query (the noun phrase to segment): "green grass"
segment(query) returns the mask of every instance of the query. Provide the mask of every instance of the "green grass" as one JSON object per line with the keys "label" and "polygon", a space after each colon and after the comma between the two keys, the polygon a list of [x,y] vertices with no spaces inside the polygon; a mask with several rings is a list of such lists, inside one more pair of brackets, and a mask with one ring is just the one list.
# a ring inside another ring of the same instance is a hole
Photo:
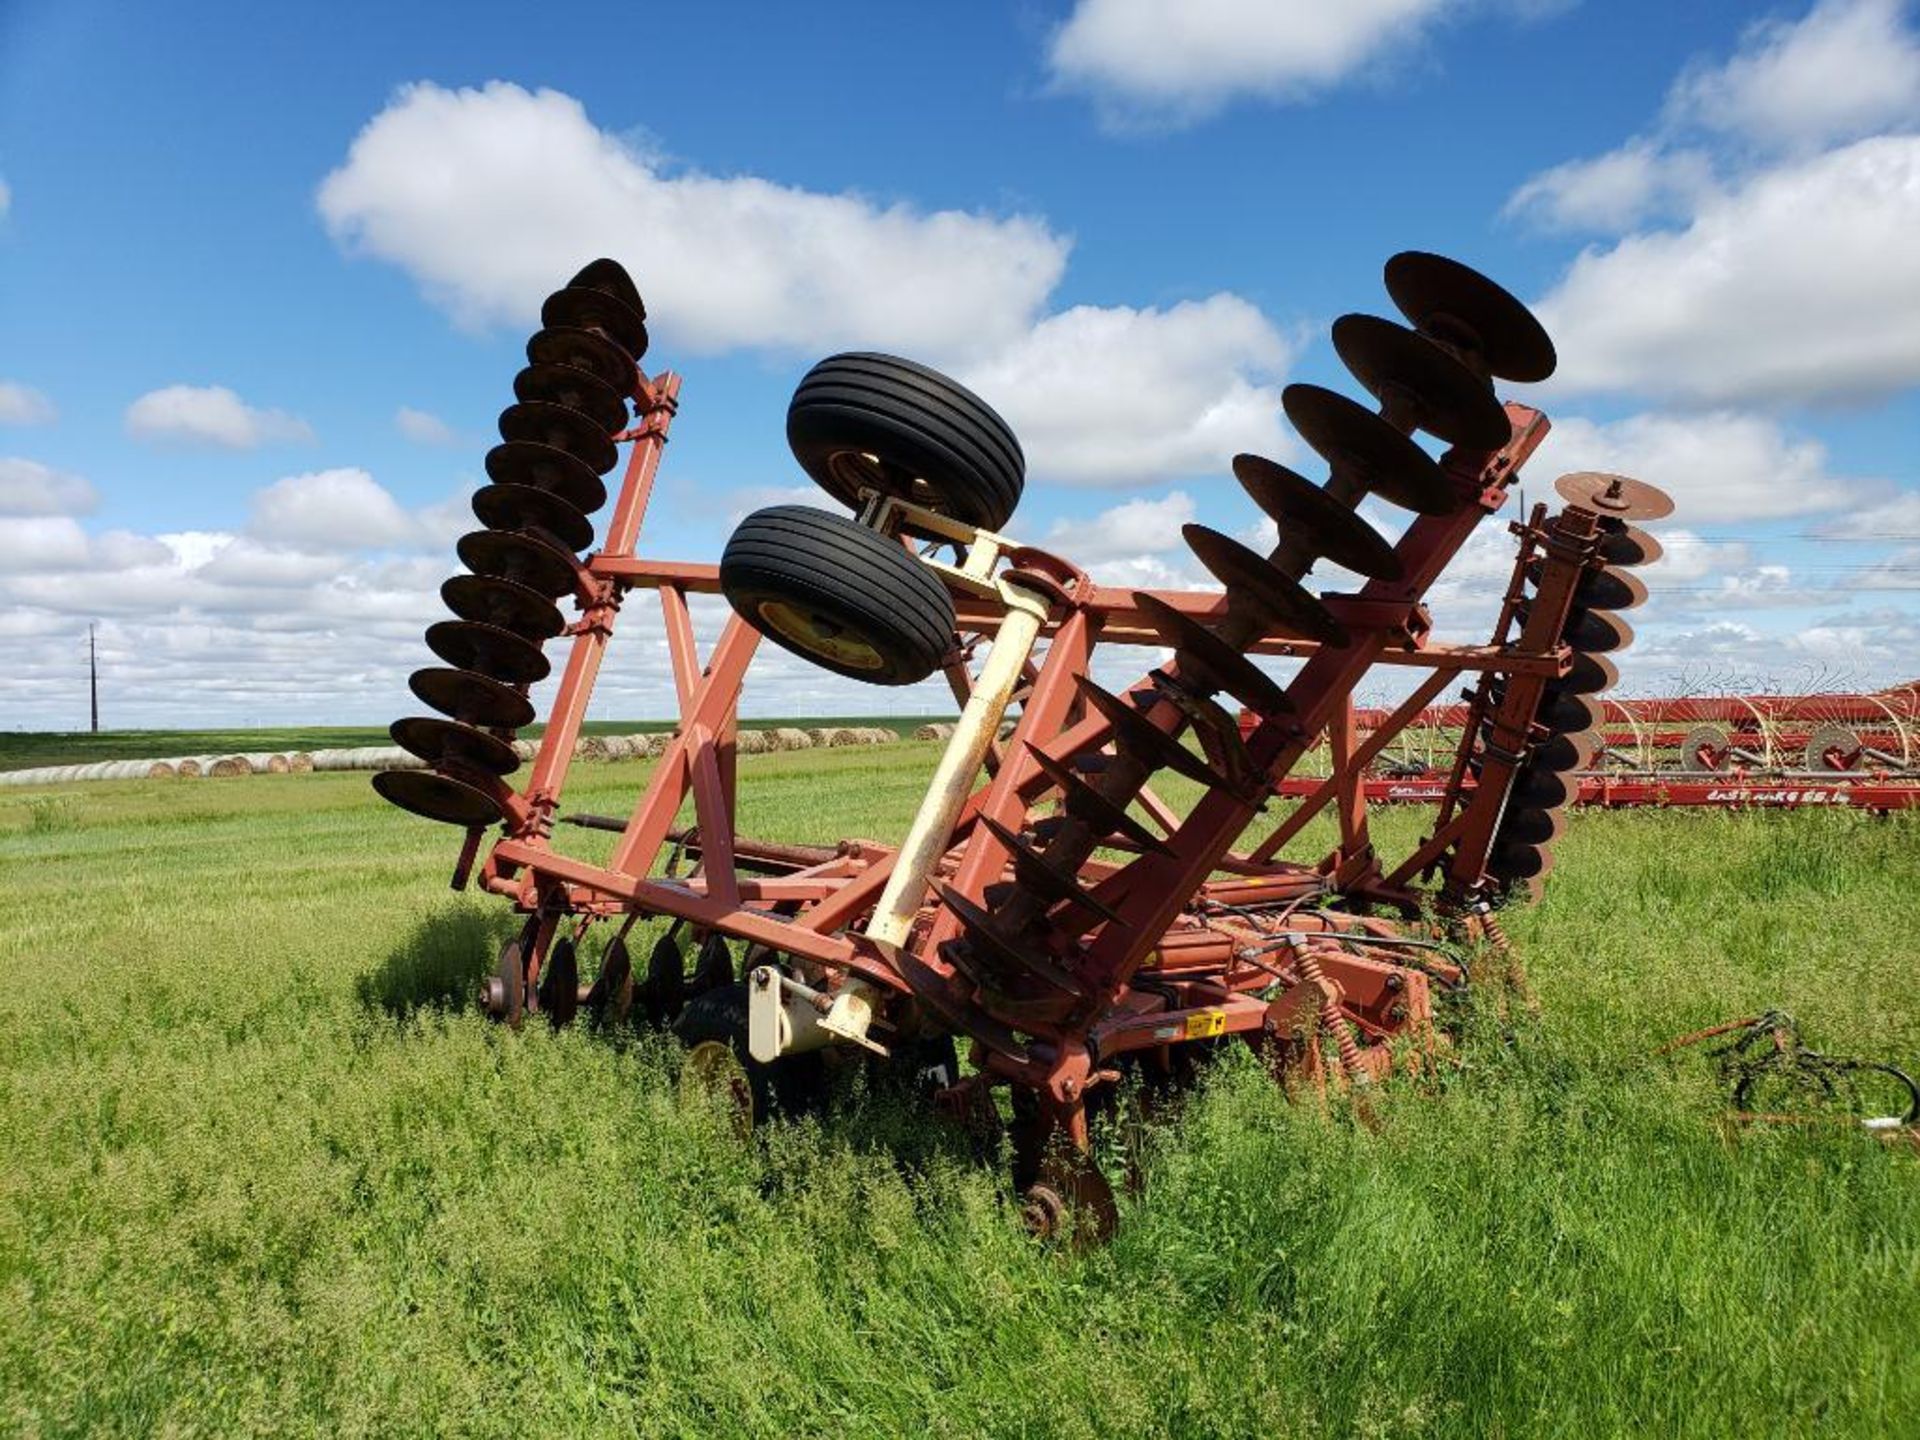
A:
{"label": "green grass", "polygon": [[[1794,1011],[1823,1049],[1915,1062],[1912,939],[1920,912],[1920,825],[1837,814],[1590,813],[1576,816],[1544,906],[1509,917],[1541,1002],[1538,1019],[1475,1011],[1454,1065],[1434,1081],[1389,1086],[1371,1129],[1335,1106],[1290,1105],[1243,1053],[1231,1053],[1178,1123],[1153,1135],[1146,1186],[1110,1247],[1078,1258],[1022,1234],[1000,1176],[942,1128],[856,1091],[830,1117],[738,1139],[708,1106],[678,1098],[676,1048],[656,1036],[500,1031],[464,1000],[508,922],[502,905],[445,891],[455,836],[378,804],[360,775],[101,785],[0,796],[0,854],[9,878],[0,1009],[0,1431],[35,1435],[292,1433],[943,1436],[1319,1436],[1896,1435],[1920,1433],[1920,1156],[1842,1131],[1723,1134],[1724,1093],[1700,1055],[1648,1058],[1671,1034],[1774,1004]],[[921,788],[933,746],[746,758],[743,829],[786,841],[897,835]],[[622,810],[643,766],[579,767],[568,800],[585,810]],[[1405,841],[1426,817],[1410,809],[1380,823]]]}
{"label": "green grass", "polygon": [[[0,731],[0,771],[118,760],[245,752],[272,752],[391,745],[385,726],[332,727],[309,726],[214,730],[112,730],[99,733]],[[804,728],[850,726],[885,727],[905,735],[932,719],[951,720],[944,716],[803,717],[788,719],[745,719],[748,729],[788,725]],[[651,733],[670,729],[675,722],[666,720],[588,720],[582,733],[596,735]],[[519,733],[533,740],[543,734],[544,724],[534,724]]]}

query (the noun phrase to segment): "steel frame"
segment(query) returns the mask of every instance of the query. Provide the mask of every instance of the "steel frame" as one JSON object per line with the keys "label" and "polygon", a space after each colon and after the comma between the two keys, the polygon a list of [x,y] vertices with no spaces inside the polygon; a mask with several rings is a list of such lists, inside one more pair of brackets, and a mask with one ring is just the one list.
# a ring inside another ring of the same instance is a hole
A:
{"label": "steel frame", "polygon": [[[603,549],[579,563],[570,651],[524,793],[495,778],[462,774],[501,802],[505,833],[480,860],[481,831],[470,832],[454,878],[511,898],[526,915],[523,994],[536,996],[543,963],[560,929],[664,916],[791,958],[829,990],[857,983],[951,1019],[941,992],[955,977],[942,949],[961,932],[954,910],[931,895],[933,881],[979,905],[1012,858],[985,820],[1015,831],[1051,784],[1030,749],[1062,762],[1110,739],[1110,726],[1076,692],[1099,644],[1160,647],[1165,644],[1134,593],[1096,584],[1066,560],[890,502],[865,517],[885,530],[956,544],[963,563],[946,567],[962,638],[989,637],[1008,620],[1010,593],[1040,597],[1042,655],[1023,667],[1020,715],[1007,741],[958,772],[965,786],[924,874],[912,876],[910,938],[887,945],[856,928],[892,881],[900,852],[872,841],[845,842],[826,855],[749,840],[735,832],[737,698],[760,637],[736,615],[704,657],[695,639],[688,597],[719,591],[718,566],[644,558],[635,552],[681,388],[677,375],[636,376],[636,424],[616,438],[633,444]],[[1503,506],[1510,482],[1548,429],[1542,414],[1510,403],[1511,440],[1493,454],[1449,452],[1444,471],[1463,502],[1450,516],[1415,518],[1396,547],[1405,577],[1323,599],[1352,639],[1336,647],[1279,630],[1246,636],[1246,652],[1300,660],[1287,711],[1253,726],[1234,755],[1202,734],[1210,759],[1236,762],[1239,786],[1209,790],[1183,815],[1147,788],[1139,800],[1165,833],[1164,849],[1091,860],[1081,870],[1096,900],[1119,915],[1076,961],[1089,993],[1118,997],[1100,1014],[1071,998],[1010,1017],[1030,1040],[979,1019],[965,1027],[985,1079],[1032,1085],[1056,1106],[1061,1131],[1084,1141],[1083,1099],[1116,1056],[1239,1033],[1285,1038],[1300,1014],[1320,1015],[1339,1044],[1342,1069],[1358,1080],[1386,1058],[1361,1046],[1422,1028],[1430,1013],[1429,972],[1459,978],[1445,960],[1410,968],[1391,925],[1308,906],[1339,897],[1417,910],[1416,875],[1451,852],[1459,904],[1470,899],[1497,811],[1490,779],[1482,812],[1469,808],[1409,860],[1387,870],[1367,829],[1368,769],[1392,734],[1458,676],[1506,675],[1515,716],[1570,662],[1557,636],[1564,600],[1535,603],[1536,623],[1516,638],[1501,632],[1483,647],[1433,642],[1422,596],[1481,520]],[[628,597],[643,589],[658,594],[680,720],[604,864],[568,857],[554,847],[554,821],[591,690]],[[1334,767],[1292,815],[1246,850],[1234,846],[1320,735],[1329,736]],[[1375,662],[1428,670],[1410,700],[1362,739],[1352,687]],[[1156,687],[1179,675],[1170,662],[1136,682],[1129,695],[1156,726],[1176,735],[1192,718]],[[1315,814],[1332,806],[1339,841],[1316,865],[1277,858]],[[1284,946],[1305,982],[1277,994],[1274,966],[1259,961],[1275,914],[1287,916]],[[1204,623],[1234,623],[1219,592],[1152,592],[1155,598]],[[978,681],[960,651],[946,669],[964,702]],[[667,846],[698,862],[688,875],[661,866]],[[1545,542],[1537,520],[1517,530],[1527,548]],[[689,799],[697,820],[690,834],[674,826]],[[1563,592],[1584,561],[1560,561]]]}

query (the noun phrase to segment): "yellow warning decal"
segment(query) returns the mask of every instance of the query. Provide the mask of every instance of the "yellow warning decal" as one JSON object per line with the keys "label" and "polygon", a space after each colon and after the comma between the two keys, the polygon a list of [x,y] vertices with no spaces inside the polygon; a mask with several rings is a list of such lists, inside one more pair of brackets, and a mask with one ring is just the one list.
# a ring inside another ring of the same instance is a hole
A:
{"label": "yellow warning decal", "polygon": [[1225,1032],[1226,1013],[1223,1009],[1216,1008],[1193,1012],[1185,1019],[1185,1038],[1191,1040],[1219,1036]]}

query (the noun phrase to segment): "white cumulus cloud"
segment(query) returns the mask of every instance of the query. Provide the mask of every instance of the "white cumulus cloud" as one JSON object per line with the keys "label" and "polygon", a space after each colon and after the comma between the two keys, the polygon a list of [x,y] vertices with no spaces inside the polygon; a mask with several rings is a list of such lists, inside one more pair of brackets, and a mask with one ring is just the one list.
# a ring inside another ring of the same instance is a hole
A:
{"label": "white cumulus cloud", "polygon": [[1646,221],[1686,213],[1715,187],[1712,163],[1702,151],[1688,149],[1671,151],[1643,138],[1598,157],[1565,162],[1527,180],[1506,203],[1506,214],[1527,219],[1547,229],[1617,233]]}
{"label": "white cumulus cloud", "polygon": [[1762,172],[1705,202],[1684,229],[1641,233],[1583,253],[1537,308],[1564,357],[1554,385],[1570,391],[1605,390],[1670,394],[1692,402],[1736,403],[1876,396],[1920,382],[1920,181],[1920,136],[1881,136]]}
{"label": "white cumulus cloud", "polygon": [[451,427],[436,414],[402,404],[394,415],[394,426],[403,437],[414,443],[433,446],[448,446],[458,443],[458,437]]}
{"label": "white cumulus cloud", "polygon": [[949,210],[930,213],[857,195],[813,192],[755,177],[664,172],[659,163],[594,125],[577,99],[497,81],[477,89],[449,90],[426,82],[405,87],[356,137],[344,163],[319,186],[318,205],[329,231],[343,247],[395,263],[415,277],[429,298],[466,324],[528,323],[546,294],[595,254],[615,255],[629,265],[651,302],[650,319],[678,347],[710,352],[741,346],[823,350],[856,343],[947,356],[983,351],[1017,336],[1063,272],[1069,243],[1036,219]]}
{"label": "white cumulus cloud", "polygon": [[1736,54],[1723,65],[1692,68],[1675,83],[1666,105],[1669,125],[1695,124],[1780,150],[1796,150],[1850,140],[1920,119],[1920,37],[1910,26],[1911,0],[1823,0],[1800,20],[1764,19],[1748,29]]}
{"label": "white cumulus cloud", "polygon": [[33,425],[49,423],[58,417],[56,407],[44,393],[18,382],[0,380],[0,424],[19,425]]}
{"label": "white cumulus cloud", "polygon": [[176,384],[143,394],[130,405],[125,416],[126,431],[134,438],[150,442],[197,447],[249,449],[276,442],[311,442],[315,436],[307,422],[283,411],[251,407],[229,387]]}
{"label": "white cumulus cloud", "polygon": [[305,552],[394,548],[416,542],[421,534],[417,520],[364,469],[340,468],[285,477],[254,494],[248,532],[253,538]]}
{"label": "white cumulus cloud", "polygon": [[89,513],[95,508],[98,498],[95,488],[83,477],[59,471],[40,462],[18,457],[0,457],[0,516],[69,516]]}
{"label": "white cumulus cloud", "polygon": [[1087,519],[1065,517],[1055,522],[1042,543],[1082,565],[1096,567],[1103,562],[1135,559],[1182,548],[1181,527],[1197,518],[1194,501],[1186,492],[1176,490],[1162,497],[1132,499]]}
{"label": "white cumulus cloud", "polygon": [[1037,482],[1131,486],[1222,468],[1237,449],[1283,450],[1277,387],[1294,348],[1255,306],[1229,293],[1154,309],[1085,305],[1050,315],[1044,306],[1064,270],[1069,244],[1038,218],[886,206],[859,196],[814,193],[755,177],[668,173],[660,161],[596,127],[572,97],[498,82],[459,92],[424,83],[405,88],[364,129],[319,191],[318,207],[339,244],[402,266],[458,323],[528,322],[544,294],[593,253],[620,256],[653,300],[650,319],[667,342],[697,350],[757,349],[815,355],[839,347],[896,351],[953,370],[1014,424]]}
{"label": "white cumulus cloud", "polygon": [[1403,51],[1442,12],[1463,8],[1452,0],[1246,0],[1081,0],[1051,38],[1048,57],[1053,77],[1065,87],[1088,91],[1114,106],[1179,123],[1201,118],[1241,95],[1296,101],[1328,88],[1392,51]]}
{"label": "white cumulus cloud", "polygon": [[1070,484],[1133,485],[1206,471],[1224,473],[1233,454],[1245,449],[1276,455],[1293,447],[1279,420],[1279,381],[1292,357],[1292,347],[1257,308],[1237,296],[1222,294],[1160,310],[1081,306],[1049,317],[999,354],[966,372],[966,380],[996,407],[1019,434],[1034,478]]}
{"label": "white cumulus cloud", "polygon": [[1777,423],[1759,416],[1725,410],[1694,415],[1641,414],[1602,424],[1577,416],[1556,419],[1548,436],[1527,467],[1528,481],[1542,484],[1563,473],[1589,470],[1627,474],[1665,489],[1675,499],[1675,523],[1687,525],[1819,513],[1851,503],[1867,491],[1862,482],[1830,473],[1825,447],[1815,439],[1790,437]]}

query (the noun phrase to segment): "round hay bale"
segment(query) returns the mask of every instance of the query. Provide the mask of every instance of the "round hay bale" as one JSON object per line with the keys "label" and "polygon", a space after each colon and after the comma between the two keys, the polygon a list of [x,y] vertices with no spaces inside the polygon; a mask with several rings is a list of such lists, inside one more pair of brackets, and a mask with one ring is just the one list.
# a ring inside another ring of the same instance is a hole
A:
{"label": "round hay bale", "polygon": [[[276,753],[270,753],[261,758],[265,773],[276,774],[286,774],[291,770],[287,755]],[[261,770],[261,765],[256,765],[256,771]]]}
{"label": "round hay bale", "polygon": [[312,773],[315,768],[313,755],[308,752],[290,752],[287,757],[289,772],[299,774]]}
{"label": "round hay bale", "polygon": [[919,741],[931,741],[944,738],[942,731],[944,727],[938,724],[930,723],[917,727],[912,738]]}
{"label": "round hay bale", "polygon": [[207,770],[208,775],[215,778],[227,778],[250,776],[253,772],[252,767],[243,756],[233,755],[215,760]]}
{"label": "round hay bale", "polygon": [[812,736],[805,730],[793,727],[779,727],[772,732],[778,741],[777,749],[784,751],[804,750],[811,747],[814,742]]}
{"label": "round hay bale", "polygon": [[601,738],[600,743],[604,752],[604,758],[610,761],[622,761],[632,758],[633,751],[630,736],[609,736]]}
{"label": "round hay bale", "polygon": [[176,763],[175,772],[178,778],[196,778],[202,775],[202,767],[200,761],[194,758],[183,758]]}
{"label": "round hay bale", "polygon": [[176,766],[168,761],[161,760],[149,762],[146,771],[146,777],[154,779],[175,778],[177,773]]}
{"label": "round hay bale", "polygon": [[603,761],[609,758],[609,750],[604,740],[598,737],[581,737],[576,743],[574,753],[577,758],[590,761]]}
{"label": "round hay bale", "polygon": [[536,755],[538,748],[537,742],[524,739],[515,739],[509,743],[516,756],[524,762],[532,760]]}
{"label": "round hay bale", "polygon": [[636,755],[645,758],[657,757],[663,754],[672,737],[668,732],[651,732],[635,737],[640,746],[636,750]]}
{"label": "round hay bale", "polygon": [[844,727],[828,727],[821,732],[822,738],[816,743],[837,748],[858,744],[858,738],[854,730]]}
{"label": "round hay bale", "polygon": [[806,730],[810,745],[816,748],[831,746],[833,730],[827,727],[814,727]]}
{"label": "round hay bale", "polygon": [[757,754],[764,753],[768,747],[766,733],[758,730],[740,730],[735,737],[736,752],[740,754]]}
{"label": "round hay bale", "polygon": [[870,743],[882,745],[894,743],[900,738],[897,731],[887,727],[871,727],[868,732]]}

